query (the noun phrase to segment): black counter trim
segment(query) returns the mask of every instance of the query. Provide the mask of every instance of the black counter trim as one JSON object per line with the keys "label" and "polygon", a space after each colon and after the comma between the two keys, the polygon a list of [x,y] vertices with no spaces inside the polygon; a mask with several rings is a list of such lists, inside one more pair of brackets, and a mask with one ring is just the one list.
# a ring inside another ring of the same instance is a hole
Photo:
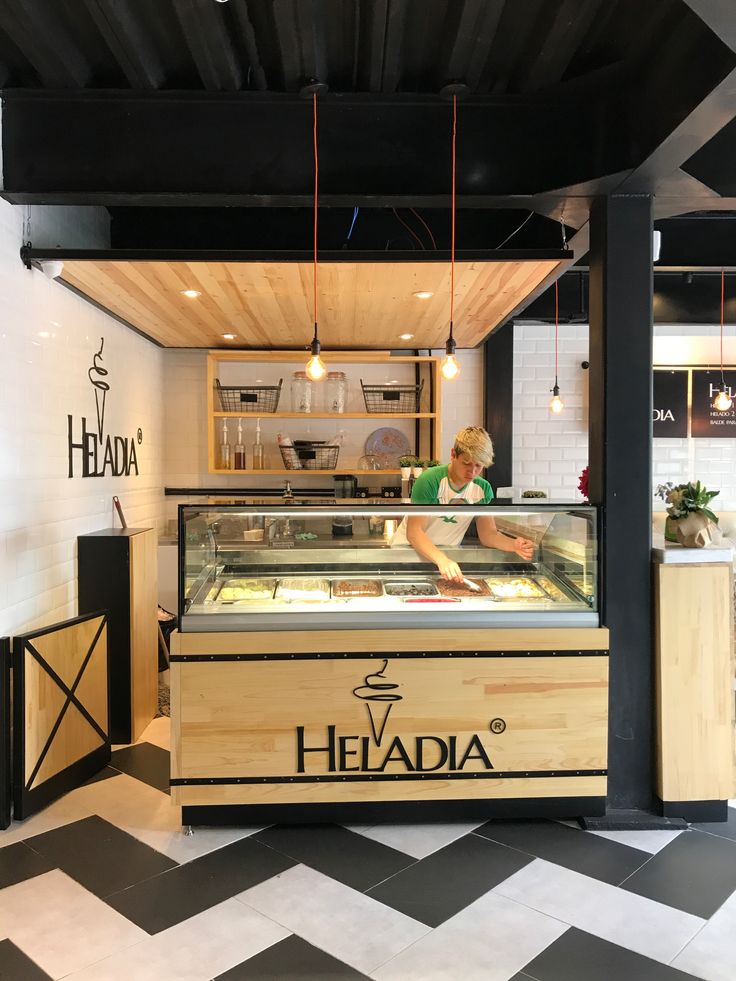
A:
{"label": "black counter trim", "polygon": [[569,777],[607,776],[607,769],[595,769],[591,770],[489,771],[463,773],[457,772],[406,773],[392,774],[346,774],[250,777],[189,778],[171,778],[170,786],[195,786],[242,785],[332,783],[357,782],[382,782],[438,780],[515,779]]}
{"label": "black counter trim", "polygon": [[608,650],[564,650],[502,651],[456,651],[452,652],[434,651],[366,652],[288,653],[256,654],[175,654],[170,657],[170,662],[249,661],[331,660],[345,659],[352,660],[401,658],[406,659],[437,658],[510,658],[563,657],[609,657]]}
{"label": "black counter trim", "polygon": [[605,815],[606,797],[585,797],[517,798],[484,799],[442,801],[326,802],[322,803],[274,804],[188,805],[182,806],[182,824],[187,825],[230,825],[262,823],[296,824],[311,823],[366,823],[385,821],[391,822],[398,821],[417,823],[424,821],[438,822],[467,819],[544,818],[562,818],[596,817]]}

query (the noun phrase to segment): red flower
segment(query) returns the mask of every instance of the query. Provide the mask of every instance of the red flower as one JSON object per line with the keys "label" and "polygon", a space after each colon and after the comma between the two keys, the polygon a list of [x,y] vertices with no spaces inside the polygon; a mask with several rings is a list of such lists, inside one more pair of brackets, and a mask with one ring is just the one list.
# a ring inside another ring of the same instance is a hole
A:
{"label": "red flower", "polygon": [[586,500],[588,499],[589,475],[589,468],[587,465],[581,473],[579,479],[578,488]]}

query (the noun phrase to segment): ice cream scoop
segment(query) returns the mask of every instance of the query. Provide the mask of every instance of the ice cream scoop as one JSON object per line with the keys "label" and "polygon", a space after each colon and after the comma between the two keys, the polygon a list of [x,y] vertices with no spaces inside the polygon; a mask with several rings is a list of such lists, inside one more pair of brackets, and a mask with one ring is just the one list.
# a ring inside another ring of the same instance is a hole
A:
{"label": "ice cream scoop", "polygon": [[467,578],[463,578],[462,582],[471,590],[475,592],[481,592],[481,588],[478,584]]}

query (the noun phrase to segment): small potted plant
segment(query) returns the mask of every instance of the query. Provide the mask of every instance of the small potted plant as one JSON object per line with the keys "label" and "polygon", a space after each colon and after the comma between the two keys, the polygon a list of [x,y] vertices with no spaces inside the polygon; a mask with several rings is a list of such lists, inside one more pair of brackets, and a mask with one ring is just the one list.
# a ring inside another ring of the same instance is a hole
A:
{"label": "small potted plant", "polygon": [[399,464],[401,471],[401,480],[410,480],[412,473],[412,469],[417,461],[415,456],[401,456],[399,460]]}
{"label": "small potted plant", "polygon": [[412,474],[414,478],[418,478],[422,473],[424,469],[425,462],[419,458],[415,458],[412,468]]}
{"label": "small potted plant", "polygon": [[427,467],[429,468],[433,468],[440,465],[440,461],[435,459],[434,459],[427,461]]}
{"label": "small potted plant", "polygon": [[658,486],[655,493],[669,505],[667,509],[669,528],[666,528],[665,537],[672,542],[672,524],[677,542],[686,547],[702,548],[712,541],[712,526],[718,523],[718,518],[710,508],[710,502],[721,492],[708,490],[698,481],[674,486],[671,482]]}

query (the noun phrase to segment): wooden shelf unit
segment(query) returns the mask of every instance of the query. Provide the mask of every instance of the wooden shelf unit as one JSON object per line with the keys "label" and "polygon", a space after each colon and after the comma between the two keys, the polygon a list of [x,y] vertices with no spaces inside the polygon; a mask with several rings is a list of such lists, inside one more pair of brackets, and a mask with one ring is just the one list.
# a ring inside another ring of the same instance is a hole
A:
{"label": "wooden shelf unit", "polygon": [[[235,476],[316,476],[334,475],[395,476],[401,472],[397,469],[370,471],[359,470],[356,458],[354,466],[330,470],[291,469],[281,468],[226,470],[217,467],[217,419],[261,419],[261,423],[270,419],[360,421],[414,420],[417,437],[412,452],[423,458],[440,459],[441,376],[439,370],[440,359],[432,356],[414,355],[392,356],[389,351],[343,351],[327,352],[323,355],[329,371],[332,364],[354,368],[364,365],[417,365],[424,380],[423,399],[429,398],[429,410],[412,413],[326,412],[303,413],[286,411],[269,413],[222,411],[216,399],[215,386],[219,364],[277,364],[293,365],[295,370],[302,370],[307,356],[304,351],[230,351],[212,350],[208,352],[207,367],[208,473]],[[286,378],[281,398],[290,398],[289,382]],[[358,384],[358,374],[350,373],[349,382]],[[245,447],[248,459],[252,448],[250,444]]]}

